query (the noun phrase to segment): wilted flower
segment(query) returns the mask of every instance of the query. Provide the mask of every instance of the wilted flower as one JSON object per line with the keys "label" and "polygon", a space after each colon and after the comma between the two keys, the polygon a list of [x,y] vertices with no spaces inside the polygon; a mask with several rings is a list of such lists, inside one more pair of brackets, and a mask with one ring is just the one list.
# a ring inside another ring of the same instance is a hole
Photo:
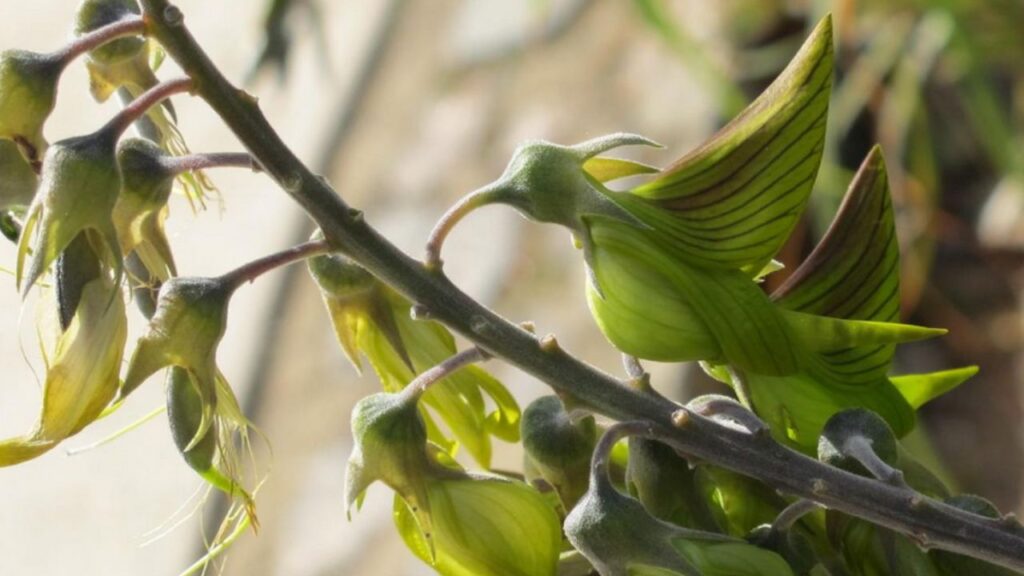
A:
{"label": "wilted flower", "polygon": [[[44,160],[39,188],[26,216],[23,233],[18,246],[17,277],[21,290],[26,293],[53,262],[80,233],[87,231],[96,233],[100,244],[105,246],[105,253],[102,257],[119,275],[122,267],[121,251],[112,215],[120,190],[120,175],[114,151],[116,136],[108,131],[102,130],[86,136],[71,138],[55,143],[47,152]],[[31,258],[25,270],[25,258],[31,250]]]}
{"label": "wilted flower", "polygon": [[119,375],[127,330],[124,304],[118,289],[108,279],[101,277],[86,284],[74,315],[67,329],[60,335],[49,359],[43,391],[43,402],[41,415],[34,431],[24,436],[10,439],[0,442],[0,466],[12,465],[38,456],[79,431],[99,417],[114,397],[119,385]]}
{"label": "wilted flower", "polygon": [[417,406],[421,393],[407,391],[398,394],[378,393],[365,398],[358,403],[352,416],[352,429],[355,446],[346,470],[346,492],[348,507],[360,501],[367,487],[379,480],[395,491],[395,523],[406,544],[420,558],[443,574],[453,576],[554,576],[562,540],[553,504],[528,485],[495,476],[466,473],[427,439],[427,431]]}
{"label": "wilted flower", "polygon": [[0,211],[12,210],[22,214],[31,203],[38,184],[38,177],[23,157],[16,144],[9,140],[0,140]]}
{"label": "wilted flower", "polygon": [[[360,351],[370,361],[386,392],[400,391],[419,373],[441,362],[455,353],[455,341],[446,328],[433,321],[415,320],[411,317],[412,305],[394,290],[375,279],[372,275],[341,255],[334,254],[309,259],[309,270],[320,287],[338,339],[347,356],[357,370],[361,370]],[[440,416],[458,442],[484,467],[490,467],[492,436],[511,442],[518,440],[520,411],[515,400],[502,384],[479,367],[470,366],[431,386],[423,398],[424,403]],[[453,453],[456,447],[448,441],[424,409],[423,414],[431,440]],[[488,413],[484,393],[493,401],[495,408]]]}
{"label": "wilted flower", "polygon": [[586,415],[574,420],[557,396],[544,396],[531,403],[524,411],[521,426],[526,476],[529,481],[540,479],[555,489],[565,510],[570,510],[587,489],[591,456],[598,437],[598,430],[593,415]]}
{"label": "wilted flower", "polygon": [[28,159],[35,161],[46,151],[46,142],[43,135],[43,125],[55,106],[58,82],[66,63],[60,58],[52,54],[42,54],[21,50],[6,50],[0,54],[0,138],[17,141]]}
{"label": "wilted flower", "polygon": [[[898,324],[898,253],[884,163],[877,147],[865,160],[828,235],[780,291],[769,298],[756,281],[779,266],[772,259],[800,217],[811,192],[823,148],[833,61],[831,23],[828,17],[819,24],[791,63],[763,94],[708,142],[640,186],[621,192],[610,190],[603,182],[650,171],[641,163],[597,156],[617,146],[651,143],[638,136],[614,135],[567,147],[539,141],[521,146],[499,180],[466,198],[445,216],[428,245],[428,264],[436,264],[438,246],[453,223],[478,205],[495,202],[510,204],[532,219],[568,226],[583,251],[589,275],[587,294],[591,311],[603,333],[619,350],[637,357],[661,361],[703,361],[711,374],[734,387],[745,402],[769,423],[775,437],[809,453],[815,448],[818,433],[830,415],[846,407],[864,407],[881,414],[900,436],[912,429],[915,416],[903,390],[887,377],[895,344],[940,335],[945,331]],[[949,374],[915,376],[915,388],[934,391],[951,379]]]}

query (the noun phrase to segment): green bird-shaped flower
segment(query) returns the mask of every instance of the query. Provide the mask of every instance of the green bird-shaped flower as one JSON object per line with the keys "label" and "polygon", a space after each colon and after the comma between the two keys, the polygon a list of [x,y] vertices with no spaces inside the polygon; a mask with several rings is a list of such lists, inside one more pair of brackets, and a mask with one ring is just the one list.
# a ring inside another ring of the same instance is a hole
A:
{"label": "green bird-shaped flower", "polygon": [[900,436],[913,428],[915,407],[973,374],[973,368],[928,375],[888,378],[895,344],[944,334],[943,330],[896,324],[899,310],[898,251],[885,166],[879,148],[872,150],[856,175],[838,215],[820,245],[777,293],[768,296],[756,281],[779,266],[773,260],[807,205],[822,155],[833,64],[831,21],[828,17],[817,26],[791,63],[760,97],[705,144],[634,189],[615,192],[604,185],[611,180],[654,172],[648,165],[597,155],[623,145],[654,144],[640,136],[616,134],[569,147],[538,141],[521,146],[500,179],[467,197],[446,214],[428,243],[428,265],[439,265],[437,253],[446,233],[463,215],[488,202],[510,204],[533,220],[567,226],[582,249],[588,270],[588,303],[600,329],[618,349],[633,356],[660,361],[702,361],[710,373],[734,387],[740,397],[770,424],[777,438],[810,453],[827,418],[846,407],[863,407],[881,414]]}

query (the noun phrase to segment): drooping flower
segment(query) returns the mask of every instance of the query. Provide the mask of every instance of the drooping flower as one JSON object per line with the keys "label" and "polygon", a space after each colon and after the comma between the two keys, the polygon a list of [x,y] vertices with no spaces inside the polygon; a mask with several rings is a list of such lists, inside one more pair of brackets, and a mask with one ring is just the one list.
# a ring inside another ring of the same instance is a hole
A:
{"label": "drooping flower", "polygon": [[34,430],[26,435],[0,442],[0,466],[12,465],[34,458],[51,449],[65,439],[77,433],[100,416],[115,396],[119,385],[119,375],[127,331],[127,323],[124,304],[118,289],[109,279],[101,276],[86,284],[71,322],[60,335],[49,359],[43,390],[43,401],[41,414]]}
{"label": "drooping flower", "polygon": [[660,361],[702,361],[710,374],[734,387],[741,399],[770,424],[775,437],[808,453],[815,449],[819,430],[833,413],[848,407],[862,407],[880,413],[901,437],[914,426],[910,395],[920,402],[968,377],[972,369],[889,380],[894,344],[941,335],[945,331],[897,324],[899,303],[898,254],[884,162],[877,147],[865,160],[828,235],[782,289],[769,298],[756,281],[778,266],[772,260],[803,212],[812,189],[823,147],[833,60],[830,18],[819,24],[789,66],[759,98],[705,144],[639,186],[626,191],[611,191],[604,182],[651,171],[640,163],[598,156],[617,146],[651,143],[638,136],[612,135],[569,147],[539,141],[521,146],[500,179],[466,198],[443,219],[428,245],[428,264],[436,264],[438,246],[453,223],[477,206],[494,202],[510,204],[532,219],[569,227],[582,249],[588,273],[587,299],[596,322],[611,343],[628,355]]}
{"label": "drooping flower", "polygon": [[[28,211],[18,248],[17,279],[20,288],[25,294],[57,258],[80,233],[88,231],[96,234],[102,253],[101,259],[120,275],[122,260],[119,243],[112,216],[119,194],[121,182],[115,155],[116,135],[107,130],[102,130],[89,135],[67,139],[56,143],[48,149],[43,164],[39,188]],[[30,251],[31,256],[26,269],[25,260]]]}
{"label": "drooping flower", "polygon": [[192,278],[174,277],[161,285],[155,313],[150,320],[147,332],[139,339],[130,361],[117,401],[121,402],[154,373],[170,366],[167,386],[169,419],[176,444],[188,464],[212,485],[230,495],[242,499],[252,518],[252,497],[243,487],[235,437],[246,443],[249,423],[242,413],[234,393],[216,365],[216,352],[227,326],[228,304],[236,286],[222,278]]}
{"label": "drooping flower", "polygon": [[168,211],[167,204],[172,191],[175,174],[165,168],[159,159],[165,154],[161,148],[151,141],[137,138],[129,138],[120,142],[117,149],[117,158],[122,177],[121,192],[113,213],[113,220],[118,233],[122,253],[126,255],[133,251],[137,253],[148,271],[161,282],[177,274],[173,256],[164,226]]}
{"label": "drooping flower", "polygon": [[[455,342],[449,331],[437,322],[412,319],[412,304],[389,287],[378,281],[369,273],[341,255],[333,254],[314,258],[309,261],[310,272],[319,285],[339,342],[354,367],[361,371],[360,352],[367,358],[377,374],[385,391],[396,392],[404,388],[416,375],[455,354]],[[454,438],[484,467],[490,467],[492,436],[510,442],[518,441],[520,411],[514,398],[501,383],[481,368],[470,366],[431,386],[424,396],[424,406],[428,407],[444,421]],[[443,434],[425,409],[423,415],[432,441],[454,454],[457,446]],[[494,408],[489,412],[484,395],[493,402]]]}
{"label": "drooping flower", "polygon": [[397,394],[379,393],[365,398],[357,404],[352,417],[352,429],[355,445],[346,470],[346,495],[349,508],[361,500],[366,489],[378,480],[396,491],[394,516],[397,529],[408,547],[422,560],[445,576],[554,576],[562,538],[553,504],[529,485],[496,476],[467,473],[427,438],[428,434],[418,404],[421,394],[407,389]]}

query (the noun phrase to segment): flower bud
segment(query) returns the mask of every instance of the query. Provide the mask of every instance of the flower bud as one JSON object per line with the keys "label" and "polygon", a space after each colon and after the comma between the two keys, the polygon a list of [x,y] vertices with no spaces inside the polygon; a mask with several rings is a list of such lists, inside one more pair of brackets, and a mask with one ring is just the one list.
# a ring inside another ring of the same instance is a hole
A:
{"label": "flower bud", "polygon": [[[98,132],[86,136],[71,138],[56,143],[47,151],[43,164],[39,188],[27,215],[23,232],[18,249],[17,274],[19,286],[26,293],[53,262],[81,232],[90,231],[98,234],[98,245],[105,245],[106,251],[102,259],[110,265],[120,277],[122,261],[118,237],[111,217],[120,191],[120,175],[114,152],[114,142],[108,133]],[[32,254],[26,271],[24,260],[31,247]]]}
{"label": "flower bud", "polygon": [[36,53],[22,50],[6,50],[0,54],[0,138],[13,140],[18,143],[27,159],[31,161],[38,161],[47,148],[43,134],[43,125],[55,107],[58,81],[65,66],[61,59],[53,55]]}
{"label": "flower bud", "polygon": [[[341,255],[333,254],[309,259],[309,270],[319,285],[340,344],[357,370],[361,368],[359,353],[365,355],[375,370],[386,392],[400,391],[418,374],[438,364],[456,353],[454,338],[444,326],[432,321],[416,321],[411,316],[411,303],[357,265]],[[492,448],[491,436],[511,442],[518,440],[520,411],[514,398],[501,383],[479,367],[468,366],[432,385],[424,395],[424,403],[444,421],[456,441],[462,444],[478,463],[489,468]],[[444,435],[425,409],[422,413],[431,440],[453,454],[457,445]],[[493,401],[495,408],[488,413],[484,394]]]}
{"label": "flower bud", "polygon": [[164,227],[167,214],[167,203],[172,191],[175,175],[160,161],[168,154],[152,141],[138,138],[128,138],[120,142],[117,149],[117,159],[122,178],[121,192],[113,213],[113,219],[121,244],[122,253],[126,255],[132,251],[136,251],[148,271],[162,281],[177,275],[175,263]]}
{"label": "flower bud", "polygon": [[99,417],[114,397],[118,386],[118,377],[127,334],[127,323],[123,301],[118,288],[102,277],[85,285],[73,318],[68,327],[59,337],[55,348],[51,353],[43,390],[43,403],[41,415],[34,431],[24,436],[0,442],[0,466],[12,465],[38,456],[79,431]]}
{"label": "flower bud", "polygon": [[24,158],[15,143],[9,140],[0,140],[0,211],[14,211],[20,213],[26,211],[32,201],[38,185],[38,177]]}
{"label": "flower bud", "polygon": [[557,396],[544,396],[531,403],[524,412],[521,424],[521,431],[528,480],[541,479],[556,490],[565,510],[570,510],[587,489],[591,457],[597,440],[597,428],[593,415],[587,415],[574,422]]}

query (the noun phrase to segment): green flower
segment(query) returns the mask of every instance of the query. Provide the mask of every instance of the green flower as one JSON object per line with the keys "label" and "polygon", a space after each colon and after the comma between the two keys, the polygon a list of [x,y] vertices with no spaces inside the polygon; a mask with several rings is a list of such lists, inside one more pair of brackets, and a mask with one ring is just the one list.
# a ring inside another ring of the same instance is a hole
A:
{"label": "green flower", "polygon": [[127,333],[127,323],[124,304],[118,289],[107,279],[102,277],[85,284],[78,306],[68,327],[59,337],[55,348],[50,355],[43,390],[42,412],[34,430],[28,434],[0,442],[0,466],[12,465],[34,458],[51,449],[65,439],[77,433],[100,416],[114,397],[119,385],[119,374]]}
{"label": "green flower", "polygon": [[561,542],[558,518],[551,503],[530,486],[495,476],[465,473],[435,445],[427,441],[427,430],[417,405],[421,395],[407,391],[398,394],[377,393],[358,402],[352,417],[352,429],[355,446],[346,470],[346,495],[349,508],[360,501],[367,488],[378,480],[395,491],[395,523],[407,546],[420,558],[446,576],[554,576]]}
{"label": "green flower", "polygon": [[[48,149],[44,159],[39,187],[27,215],[18,248],[17,269],[17,281],[23,293],[27,292],[56,259],[81,232],[95,233],[95,245],[104,247],[103,258],[120,277],[122,266],[120,246],[112,215],[121,187],[120,173],[116,162],[114,136],[108,131],[101,131],[86,136],[70,138],[56,143]],[[26,271],[25,260],[31,250],[31,256]]]}
{"label": "green flower", "polygon": [[[309,260],[309,270],[320,287],[338,339],[347,356],[357,370],[361,370],[360,351],[370,361],[386,392],[400,391],[418,374],[448,358],[456,352],[454,339],[447,329],[435,322],[414,320],[411,316],[412,306],[406,299],[343,256],[330,254]],[[424,405],[440,416],[457,442],[462,444],[479,464],[489,468],[492,448],[491,436],[510,442],[518,441],[520,411],[515,400],[502,384],[479,367],[470,366],[431,386],[424,398]],[[430,439],[454,455],[457,445],[446,437],[423,407],[423,413]],[[488,411],[484,394],[495,404],[493,410]]]}
{"label": "green flower", "polygon": [[631,495],[641,502],[648,512],[660,519],[676,525],[703,530],[720,530],[719,524],[712,512],[714,499],[710,498],[702,488],[701,481],[703,477],[698,468],[692,466],[670,447],[658,441],[632,436],[629,440],[629,456],[626,474],[626,485]]}
{"label": "green flower", "polygon": [[6,50],[0,54],[0,138],[13,140],[19,144],[28,160],[37,161],[45,151],[47,144],[43,134],[43,126],[55,106],[59,78],[66,64],[55,55],[30,52],[22,50]]}
{"label": "green flower", "polygon": [[38,177],[23,157],[14,141],[0,140],[0,184],[0,211],[12,210],[21,213],[27,210],[32,201],[38,185]]}
{"label": "green flower", "polygon": [[524,145],[516,153],[502,177],[463,200],[442,222],[429,243],[430,257],[455,221],[477,206],[493,202],[510,204],[534,220],[569,227],[582,249],[589,276],[587,295],[591,311],[602,332],[618,349],[633,356],[660,361],[703,361],[710,374],[734,387],[743,400],[770,425],[776,438],[806,452],[813,452],[823,423],[834,413],[848,407],[864,407],[880,414],[901,437],[915,424],[912,402],[922,402],[965,379],[974,369],[889,380],[895,344],[944,334],[943,330],[897,324],[899,304],[898,252],[887,179],[880,151],[875,147],[858,172],[836,219],[819,246],[779,291],[768,297],[757,281],[779,266],[772,260],[806,207],[821,158],[833,64],[831,21],[828,17],[817,26],[794,59],[767,90],[713,138],[642,185],[623,192],[606,188],[606,181],[650,172],[646,165],[597,155],[619,146],[651,143],[638,136],[614,135],[567,147],[538,141]]}

